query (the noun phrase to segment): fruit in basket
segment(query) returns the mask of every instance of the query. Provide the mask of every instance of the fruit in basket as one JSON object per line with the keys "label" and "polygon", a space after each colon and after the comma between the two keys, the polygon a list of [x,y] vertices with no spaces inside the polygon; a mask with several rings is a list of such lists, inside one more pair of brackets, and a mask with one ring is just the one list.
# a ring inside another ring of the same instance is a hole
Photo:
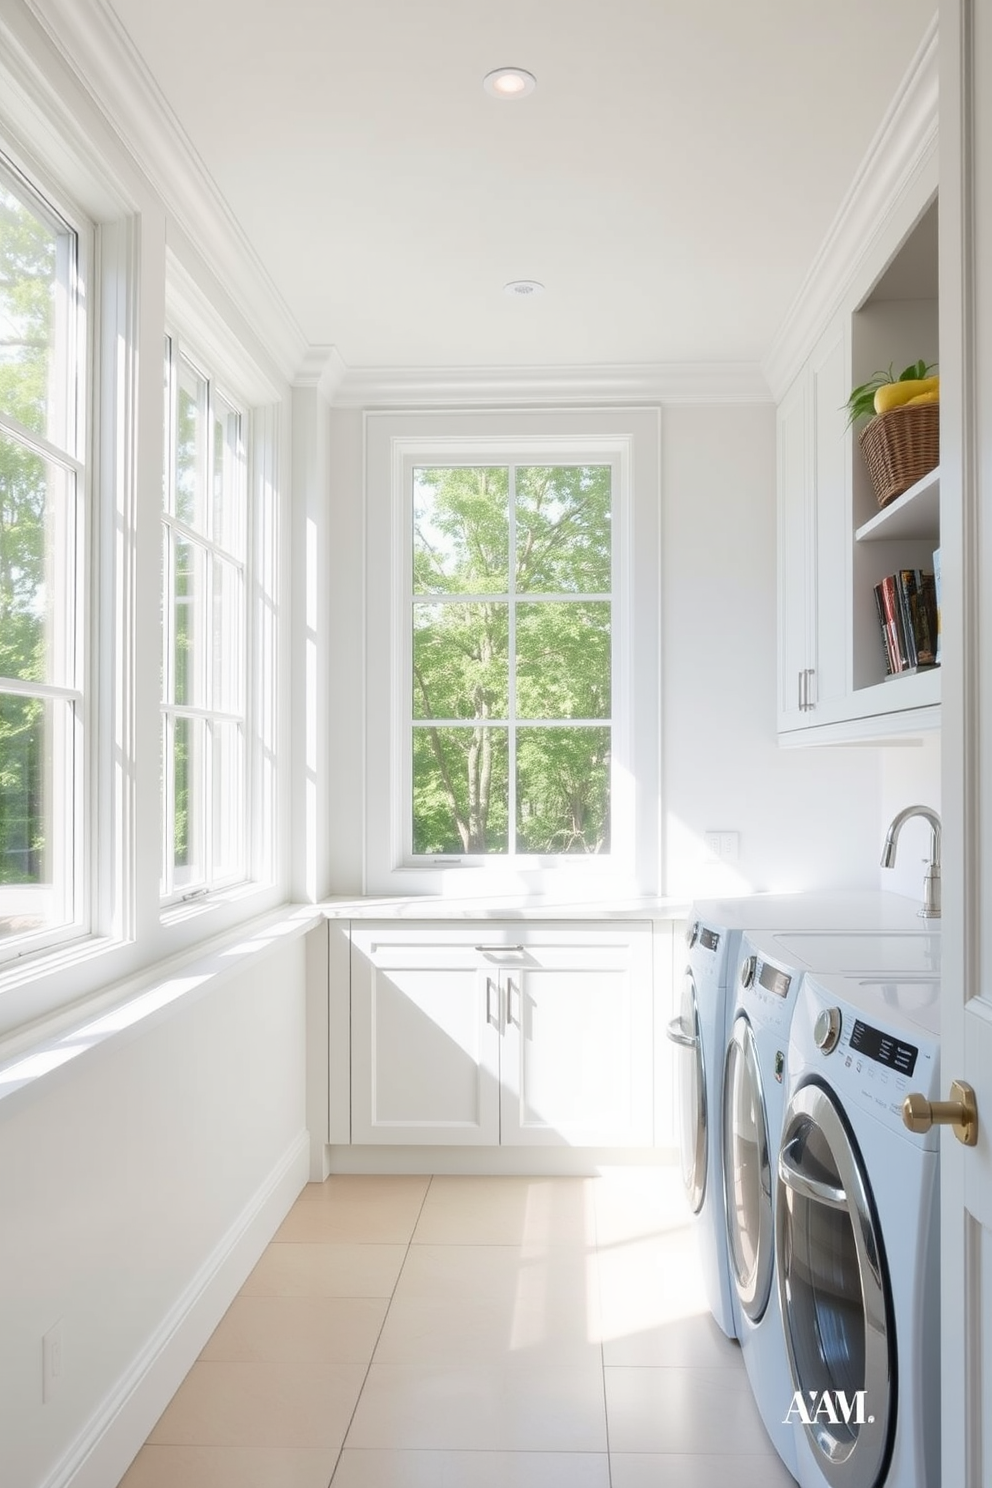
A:
{"label": "fruit in basket", "polygon": [[924,400],[936,401],[939,395],[939,377],[935,376],[926,379],[916,378],[901,380],[883,384],[876,389],[873,401],[875,413],[884,413],[895,407]]}
{"label": "fruit in basket", "polygon": [[897,378],[890,363],[888,370],[875,372],[867,382],[854,388],[847,402],[848,424],[904,404],[917,397],[939,392],[939,378],[931,375],[935,364],[928,364],[921,360],[905,368]]}
{"label": "fruit in basket", "polygon": [[[935,403],[939,403],[939,385],[928,391],[919,393],[919,394],[908,399],[904,406],[913,406],[922,404]],[[937,378],[932,381],[938,382]]]}

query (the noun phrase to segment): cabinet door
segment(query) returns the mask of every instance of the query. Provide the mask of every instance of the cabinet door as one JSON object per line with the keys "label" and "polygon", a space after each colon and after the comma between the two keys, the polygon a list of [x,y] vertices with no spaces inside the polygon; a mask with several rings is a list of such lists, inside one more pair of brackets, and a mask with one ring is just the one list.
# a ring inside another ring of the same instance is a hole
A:
{"label": "cabinet door", "polygon": [[814,725],[838,714],[850,689],[848,658],[851,653],[851,535],[850,462],[845,405],[850,389],[850,355],[844,325],[836,324],[819,342],[808,367],[812,446],[809,531],[812,545],[809,574],[813,631],[808,663],[807,722]]}
{"label": "cabinet door", "polygon": [[811,648],[811,538],[809,528],[809,495],[807,370],[803,369],[778,408],[777,425],[778,534],[777,572],[778,576],[778,729],[791,730],[806,726],[807,716],[803,706]]}
{"label": "cabinet door", "polygon": [[403,1144],[496,1144],[499,1140],[499,1054],[501,1017],[499,971],[482,967],[472,938],[457,932],[356,926],[352,939],[352,1141],[356,1143]]}
{"label": "cabinet door", "polygon": [[517,966],[502,969],[505,1015],[501,1076],[501,1139],[504,1145],[649,1146],[653,1139],[652,972],[650,926],[633,925],[618,930],[615,924],[594,928],[530,931]]}

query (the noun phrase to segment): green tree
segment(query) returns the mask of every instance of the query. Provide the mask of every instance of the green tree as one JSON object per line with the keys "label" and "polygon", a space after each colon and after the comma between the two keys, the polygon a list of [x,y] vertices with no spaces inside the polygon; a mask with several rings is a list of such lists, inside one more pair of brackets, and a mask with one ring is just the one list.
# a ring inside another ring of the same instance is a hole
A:
{"label": "green tree", "polygon": [[[511,524],[509,469],[460,467],[417,471],[414,502],[413,739],[414,850],[419,854],[488,854],[509,850],[509,772],[515,769],[517,850],[530,853],[598,852],[608,848],[610,728],[591,724],[610,715],[610,601],[590,598],[611,590],[611,474],[608,466],[517,467]],[[510,714],[515,722],[516,759],[510,760]],[[575,721],[574,728],[540,726],[549,722]]]}

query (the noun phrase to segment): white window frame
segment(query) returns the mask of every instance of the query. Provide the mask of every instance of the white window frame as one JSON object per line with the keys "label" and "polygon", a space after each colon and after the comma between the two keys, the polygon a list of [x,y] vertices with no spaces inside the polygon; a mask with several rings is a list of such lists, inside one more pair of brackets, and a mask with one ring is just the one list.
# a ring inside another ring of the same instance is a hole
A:
{"label": "white window frame", "polygon": [[[645,409],[430,415],[367,414],[366,419],[367,527],[366,804],[366,892],[475,895],[518,892],[586,898],[597,893],[656,894],[660,859],[660,740],[658,720],[660,688],[659,410]],[[540,857],[529,854],[427,858],[412,855],[412,752],[410,746],[413,470],[417,467],[509,465],[609,465],[613,472],[612,604],[611,843],[608,853]]]}
{"label": "white window frame", "polygon": [[57,923],[0,939],[0,965],[75,940],[89,931],[94,908],[87,868],[91,860],[94,812],[92,802],[97,723],[91,667],[91,596],[88,557],[93,545],[92,399],[94,340],[90,327],[96,317],[91,307],[96,298],[93,281],[93,225],[48,179],[24,169],[6,148],[1,150],[5,180],[39,218],[73,239],[74,250],[61,291],[69,298],[65,323],[66,387],[63,411],[67,425],[62,443],[29,431],[0,411],[0,433],[64,471],[72,483],[71,551],[56,557],[52,567],[61,574],[73,592],[60,617],[63,682],[6,681],[2,694],[72,704],[65,728],[53,729],[51,749],[53,853],[61,868],[63,913]]}
{"label": "white window frame", "polygon": [[[185,362],[202,384],[206,396],[201,414],[205,438],[204,504],[212,506],[216,399],[223,401],[239,420],[239,447],[233,484],[242,505],[241,553],[236,554],[216,537],[182,521],[168,500],[163,502],[162,522],[168,538],[164,545],[163,565],[162,710],[163,721],[162,820],[163,824],[162,905],[181,903],[247,881],[249,875],[251,814],[249,808],[252,742],[249,720],[250,664],[249,626],[252,507],[249,478],[250,417],[241,400],[231,395],[177,329],[167,328],[169,354],[168,445],[165,451],[165,487],[173,499],[176,491],[174,460],[179,368]],[[207,629],[204,647],[206,701],[174,701],[175,617],[174,542],[185,539],[205,553],[203,592],[198,605],[199,620]],[[165,741],[181,718],[203,726],[204,754],[198,766],[198,792],[202,793],[202,843],[198,857],[199,875],[186,882],[176,882],[172,829],[175,817],[173,754]],[[218,869],[213,854],[219,805],[215,797],[214,731],[225,724],[240,730],[243,744],[236,810],[242,826],[235,869],[226,873]],[[214,558],[233,565],[242,579],[235,661],[237,700],[241,706],[224,711],[212,701],[216,658]]]}

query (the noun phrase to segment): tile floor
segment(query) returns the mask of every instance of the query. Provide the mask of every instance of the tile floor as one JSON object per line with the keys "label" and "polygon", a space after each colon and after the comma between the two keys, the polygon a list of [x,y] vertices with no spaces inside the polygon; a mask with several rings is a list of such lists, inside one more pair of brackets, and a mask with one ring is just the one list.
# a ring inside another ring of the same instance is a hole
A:
{"label": "tile floor", "polygon": [[119,1488],[444,1488],[795,1488],[773,1452],[753,1405],[738,1348],[723,1337],[705,1310],[694,1244],[677,1174],[671,1170],[630,1168],[587,1179],[338,1176],[304,1190],[142,1448]]}

